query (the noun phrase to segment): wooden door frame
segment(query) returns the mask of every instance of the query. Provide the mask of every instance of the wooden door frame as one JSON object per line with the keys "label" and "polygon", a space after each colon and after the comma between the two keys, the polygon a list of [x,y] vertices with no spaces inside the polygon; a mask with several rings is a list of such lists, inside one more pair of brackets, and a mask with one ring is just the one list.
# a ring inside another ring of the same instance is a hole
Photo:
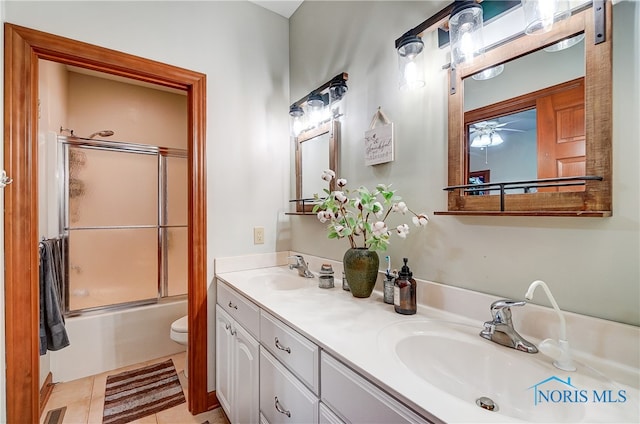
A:
{"label": "wooden door frame", "polygon": [[7,404],[6,422],[39,422],[39,335],[38,256],[38,128],[38,59],[44,59],[94,70],[186,91],[188,95],[188,224],[190,229],[188,237],[188,264],[189,368],[188,406],[191,413],[196,414],[207,410],[216,396],[208,393],[207,386],[206,183],[205,131],[206,127],[206,75],[120,52],[14,25],[5,22],[4,85],[4,167],[14,182],[5,188],[4,198],[5,300],[5,336]]}

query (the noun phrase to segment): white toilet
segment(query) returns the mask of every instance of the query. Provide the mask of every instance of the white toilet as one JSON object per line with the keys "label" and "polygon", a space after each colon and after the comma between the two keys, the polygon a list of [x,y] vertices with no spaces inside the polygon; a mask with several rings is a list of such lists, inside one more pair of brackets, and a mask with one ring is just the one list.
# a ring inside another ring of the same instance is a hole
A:
{"label": "white toilet", "polygon": [[182,345],[187,346],[187,353],[185,361],[184,371],[185,377],[188,377],[188,315],[178,319],[171,324],[170,338],[177,343]]}

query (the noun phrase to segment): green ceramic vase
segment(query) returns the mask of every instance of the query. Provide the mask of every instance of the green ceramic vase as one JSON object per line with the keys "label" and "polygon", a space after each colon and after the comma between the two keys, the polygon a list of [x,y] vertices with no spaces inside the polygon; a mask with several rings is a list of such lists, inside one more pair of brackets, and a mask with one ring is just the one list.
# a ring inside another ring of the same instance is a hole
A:
{"label": "green ceramic vase", "polygon": [[359,298],[366,298],[370,296],[374,288],[377,279],[379,263],[379,258],[377,253],[366,248],[351,248],[345,252],[343,260],[345,275],[349,285],[352,295]]}

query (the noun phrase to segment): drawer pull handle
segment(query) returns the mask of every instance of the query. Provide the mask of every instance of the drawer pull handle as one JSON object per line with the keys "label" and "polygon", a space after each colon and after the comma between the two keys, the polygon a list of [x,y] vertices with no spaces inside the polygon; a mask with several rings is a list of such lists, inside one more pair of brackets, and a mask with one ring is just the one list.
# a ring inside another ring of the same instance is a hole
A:
{"label": "drawer pull handle", "polygon": [[278,412],[283,414],[290,418],[291,416],[291,415],[290,411],[286,410],[280,406],[280,405],[277,395],[275,398],[275,407]]}
{"label": "drawer pull handle", "polygon": [[232,308],[236,310],[238,309],[237,305],[234,305],[230,300],[228,305],[231,309]]}
{"label": "drawer pull handle", "polygon": [[226,330],[230,330],[230,333],[232,336],[237,334],[237,331],[231,328],[231,325],[227,323],[225,323],[225,328]]}
{"label": "drawer pull handle", "polygon": [[288,347],[283,347],[280,343],[278,338],[276,336],[275,338],[275,345],[277,349],[287,352],[289,354],[291,353],[291,349]]}

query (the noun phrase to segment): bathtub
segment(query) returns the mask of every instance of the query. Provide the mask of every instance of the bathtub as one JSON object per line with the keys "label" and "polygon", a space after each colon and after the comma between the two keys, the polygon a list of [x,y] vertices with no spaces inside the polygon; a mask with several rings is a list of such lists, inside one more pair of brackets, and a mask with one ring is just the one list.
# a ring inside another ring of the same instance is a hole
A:
{"label": "bathtub", "polygon": [[177,301],[167,301],[157,304],[68,318],[66,320],[66,327],[70,342],[70,346],[59,351],[50,352],[50,368],[54,382],[68,381],[101,373],[121,367],[130,365],[177,353],[185,350],[185,346],[181,346],[170,339],[170,327],[172,322],[187,314],[187,298]]}

